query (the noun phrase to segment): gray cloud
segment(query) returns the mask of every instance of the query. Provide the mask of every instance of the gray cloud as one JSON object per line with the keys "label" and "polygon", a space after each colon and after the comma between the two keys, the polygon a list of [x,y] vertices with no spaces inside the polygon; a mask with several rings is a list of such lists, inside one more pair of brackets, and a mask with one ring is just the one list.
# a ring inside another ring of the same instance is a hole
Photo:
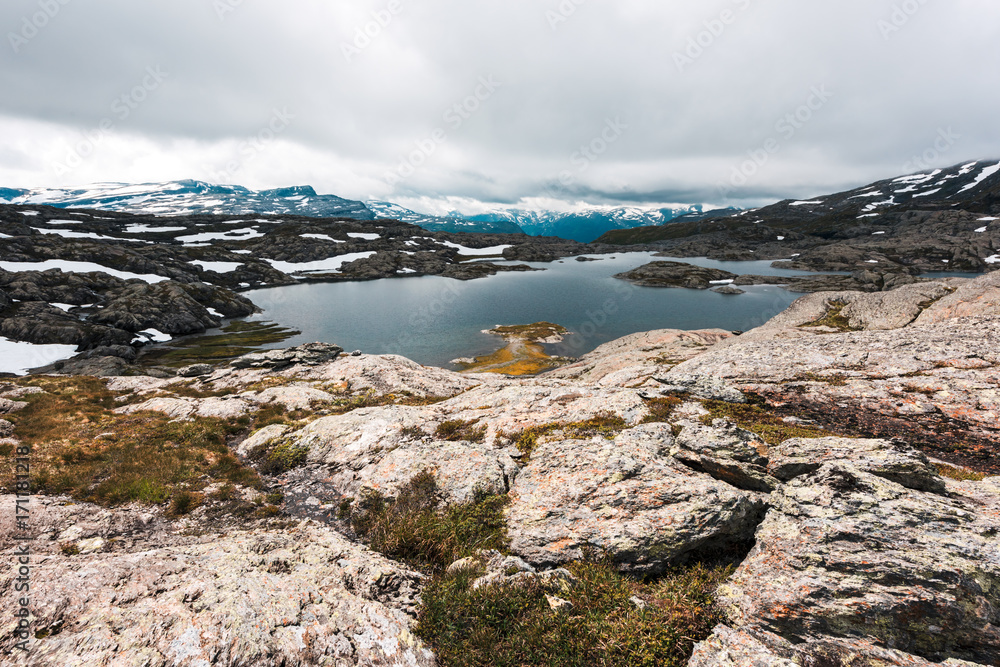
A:
{"label": "gray cloud", "polygon": [[[837,3],[748,0],[654,3],[643,0],[485,0],[481,2],[380,0],[351,3],[178,0],[154,3],[123,0],[7,0],[0,8],[5,40],[0,46],[0,132],[0,178],[9,186],[71,185],[98,180],[158,180],[219,175],[260,188],[309,182],[321,190],[358,198],[458,197],[503,202],[553,194],[597,202],[755,203],[786,196],[806,196],[899,173],[918,158],[918,168],[1000,156],[1000,128],[994,119],[1000,95],[1000,6],[988,0],[843,0]],[[295,117],[273,137],[266,131],[276,109]],[[143,88],[150,66],[166,74],[161,84]],[[603,135],[609,122],[626,126],[611,142]],[[59,169],[74,153],[86,153],[72,169]]]}

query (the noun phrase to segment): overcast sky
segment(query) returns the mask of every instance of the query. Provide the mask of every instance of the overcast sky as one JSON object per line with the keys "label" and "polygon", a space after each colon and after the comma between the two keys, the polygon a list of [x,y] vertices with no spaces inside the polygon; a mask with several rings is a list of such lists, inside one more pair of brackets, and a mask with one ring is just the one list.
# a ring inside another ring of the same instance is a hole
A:
{"label": "overcast sky", "polygon": [[147,0],[4,0],[0,7],[4,38],[0,50],[0,187],[74,186],[103,181],[144,182],[190,178],[265,188],[311,183],[318,191],[358,199],[388,199],[430,212],[488,202],[554,205],[558,202],[755,204],[787,197],[807,197],[922,168],[1000,156],[1000,5],[994,0],[366,0]]}

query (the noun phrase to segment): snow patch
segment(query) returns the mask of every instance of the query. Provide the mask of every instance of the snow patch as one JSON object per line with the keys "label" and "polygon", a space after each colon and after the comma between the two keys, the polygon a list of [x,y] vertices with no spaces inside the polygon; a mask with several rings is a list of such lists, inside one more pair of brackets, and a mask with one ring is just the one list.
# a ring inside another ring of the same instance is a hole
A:
{"label": "snow patch", "polygon": [[962,188],[959,192],[964,192],[974,188],[991,176],[999,171],[1000,171],[1000,162],[996,165],[984,168],[973,182]]}
{"label": "snow patch", "polygon": [[160,343],[172,340],[172,336],[155,329],[151,328],[137,332],[141,335],[132,340],[132,343],[139,342],[149,342]]}
{"label": "snow patch", "polygon": [[815,200],[811,201],[796,201],[791,203],[790,206],[816,205],[819,205],[825,203],[821,200]]}
{"label": "snow patch", "polygon": [[60,360],[69,358],[76,354],[76,345],[48,345],[34,344],[26,342],[13,341],[0,336],[0,372],[12,373],[23,376],[30,369],[48,365]]}
{"label": "snow patch", "polygon": [[313,234],[307,233],[300,236],[304,238],[316,239],[330,241],[336,243],[346,243],[346,241],[335,239],[329,235],[319,234]]}
{"label": "snow patch", "polygon": [[298,273],[331,272],[338,273],[342,265],[360,259],[365,259],[377,254],[375,250],[366,252],[353,253],[332,257],[322,260],[299,263],[295,263],[269,259],[264,259],[274,268],[288,274]]}
{"label": "snow patch", "polygon": [[984,233],[987,231],[987,227],[985,226],[983,226],[973,231],[976,233]]}
{"label": "snow patch", "polygon": [[887,233],[884,231],[877,231],[872,234],[873,235],[883,235]]}
{"label": "snow patch", "polygon": [[188,263],[199,266],[204,270],[219,273],[226,273],[233,272],[245,264],[237,262],[213,261],[192,260]]}
{"label": "snow patch", "polygon": [[149,232],[152,233],[157,233],[181,231],[185,231],[187,227],[156,227],[146,224],[131,224],[123,229],[124,233],[136,234]]}
{"label": "snow patch", "polygon": [[254,229],[248,228],[223,233],[215,232],[205,232],[197,234],[177,237],[174,239],[186,245],[199,242],[216,241],[240,241],[263,237],[264,234]]}
{"label": "snow patch", "polygon": [[51,269],[58,269],[64,272],[76,272],[80,273],[95,272],[102,272],[112,276],[127,280],[132,279],[138,279],[151,284],[169,280],[169,278],[150,274],[137,274],[109,268],[96,263],[65,260],[45,260],[38,262],[24,262],[0,261],[0,268],[9,271],[43,271]]}
{"label": "snow patch", "polygon": [[1000,263],[1000,254],[997,254],[983,259],[988,264],[993,264]]}
{"label": "snow patch", "polygon": [[438,241],[439,244],[459,250],[460,254],[471,256],[497,256],[501,255],[505,249],[512,247],[512,244],[501,245],[482,248],[471,248],[450,242],[446,242]]}
{"label": "snow patch", "polygon": [[369,240],[375,240],[381,238],[381,234],[369,233],[347,233],[347,236],[358,239]]}

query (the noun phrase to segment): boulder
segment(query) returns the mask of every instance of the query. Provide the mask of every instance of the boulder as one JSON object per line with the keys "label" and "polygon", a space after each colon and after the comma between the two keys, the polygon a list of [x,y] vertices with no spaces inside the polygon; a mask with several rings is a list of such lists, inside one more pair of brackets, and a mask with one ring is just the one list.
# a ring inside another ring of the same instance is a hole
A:
{"label": "boulder", "polygon": [[874,439],[827,438],[799,438],[789,439],[769,448],[766,465],[769,473],[784,482],[815,471],[827,463],[848,462],[856,468],[892,481],[911,489],[941,494],[946,493],[946,486],[938,471],[924,455],[903,442]]}
{"label": "boulder", "polygon": [[649,424],[624,431],[613,440],[597,437],[587,440],[566,440],[539,445],[515,481],[507,514],[512,552],[537,567],[551,567],[583,558],[588,548],[607,555],[623,572],[656,573],[699,552],[716,550],[749,541],[763,511],[757,495],[744,492],[684,466],[666,454],[674,441],[668,424]]}
{"label": "boulder", "polygon": [[210,328],[219,326],[223,318],[251,315],[256,310],[252,302],[228,289],[202,283],[178,283],[171,280],[152,284],[133,284],[109,293],[106,306],[88,317],[89,322],[103,324],[134,333],[148,329],[154,329],[170,335],[180,335],[203,332]]}
{"label": "boulder", "polygon": [[230,361],[230,366],[239,369],[258,369],[281,370],[295,365],[314,366],[335,360],[343,352],[343,348],[336,345],[316,342],[290,348],[247,354]]}
{"label": "boulder", "polygon": [[719,594],[731,624],[738,628],[776,634],[794,643],[817,637],[847,639],[867,638],[873,643],[934,661],[952,658],[993,665],[1000,661],[1000,551],[1000,517],[965,500],[915,491],[846,463],[828,463],[808,475],[798,477],[771,494],[772,508],[756,533],[756,545]]}
{"label": "boulder", "polygon": [[[32,585],[32,626],[37,638],[31,639],[25,661],[31,665],[113,664],[125,657],[146,664],[304,664],[434,666],[434,655],[412,634],[413,620],[405,611],[414,611],[421,576],[373,553],[330,530],[307,523],[278,533],[255,531],[216,536],[211,542],[117,554],[52,555],[34,565]],[[0,650],[13,650],[16,596],[6,593],[0,606],[6,618]],[[0,590],[12,591],[14,570],[0,574]]]}

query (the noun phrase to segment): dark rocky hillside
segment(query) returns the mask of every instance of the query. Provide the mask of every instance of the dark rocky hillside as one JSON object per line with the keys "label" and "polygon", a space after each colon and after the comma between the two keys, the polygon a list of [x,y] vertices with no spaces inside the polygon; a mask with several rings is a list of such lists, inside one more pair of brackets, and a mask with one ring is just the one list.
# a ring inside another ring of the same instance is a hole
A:
{"label": "dark rocky hillside", "polygon": [[983,161],[877,182],[865,187],[803,201],[786,200],[758,209],[659,226],[608,232],[597,241],[615,244],[656,243],[672,256],[703,256],[727,260],[789,260],[785,267],[821,271],[850,271],[869,268],[917,273],[937,271],[986,272],[1000,266],[1000,167],[996,161]]}

